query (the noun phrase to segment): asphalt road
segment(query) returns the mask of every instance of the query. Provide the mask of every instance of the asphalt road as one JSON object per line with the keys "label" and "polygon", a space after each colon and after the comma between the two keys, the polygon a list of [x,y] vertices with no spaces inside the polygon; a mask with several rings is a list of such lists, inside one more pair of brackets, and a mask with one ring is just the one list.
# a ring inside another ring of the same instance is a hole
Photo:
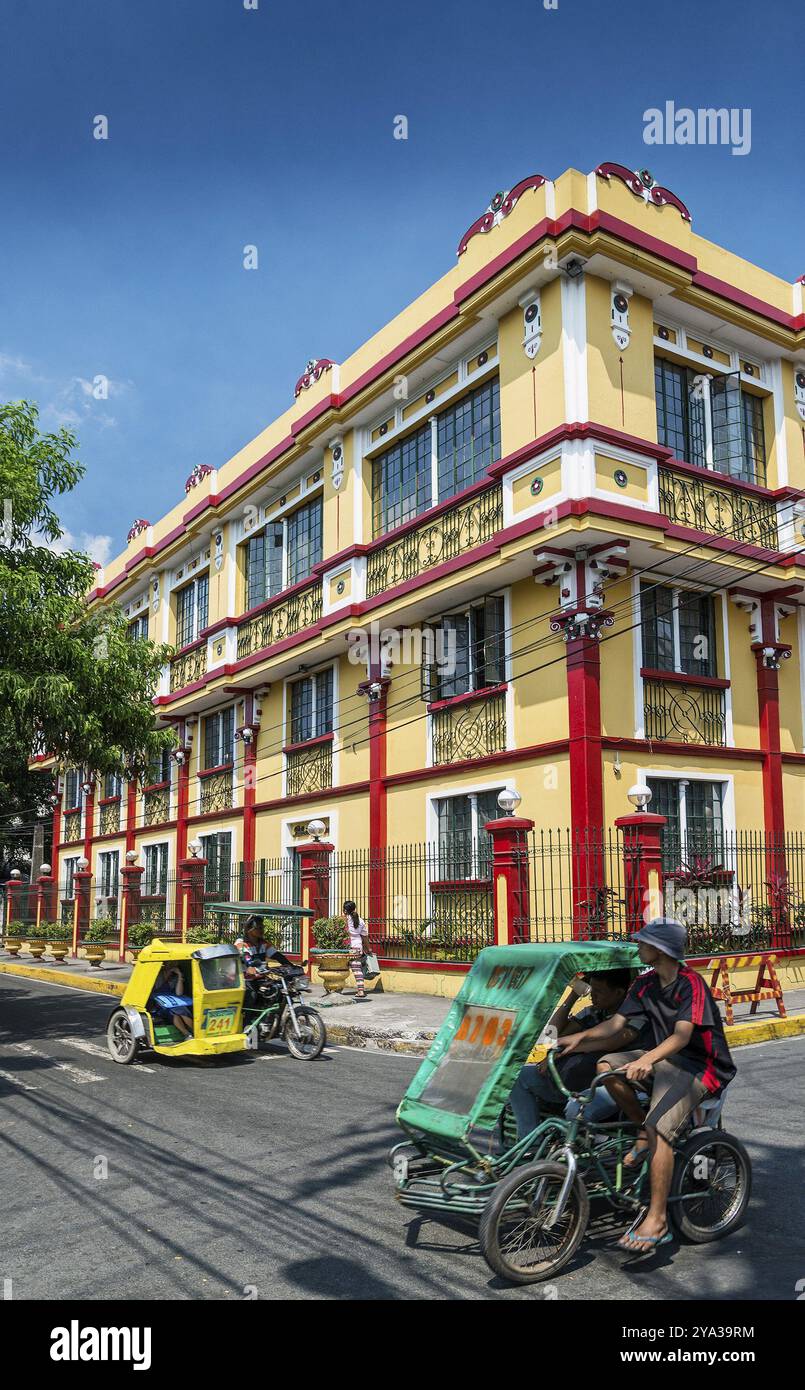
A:
{"label": "asphalt road", "polygon": [[[0,975],[0,1281],[11,1279],[13,1299],[279,1299],[544,1299],[540,1286],[516,1290],[503,1285],[485,1266],[472,1229],[419,1221],[395,1203],[385,1154],[397,1136],[393,1110],[418,1062],[403,1056],[331,1048],[317,1063],[296,1062],[281,1049],[269,1056],[235,1058],[208,1068],[157,1059],[123,1069],[108,1058],[102,1033],[111,1002],[103,997]],[[792,1300],[805,1271],[805,1198],[801,1175],[805,1037],[741,1049],[726,1109],[727,1127],[746,1142],[754,1163],[754,1193],[747,1224],[730,1238],[706,1247],[670,1246],[636,1269],[602,1236],[588,1241],[554,1286],[558,1299]]]}

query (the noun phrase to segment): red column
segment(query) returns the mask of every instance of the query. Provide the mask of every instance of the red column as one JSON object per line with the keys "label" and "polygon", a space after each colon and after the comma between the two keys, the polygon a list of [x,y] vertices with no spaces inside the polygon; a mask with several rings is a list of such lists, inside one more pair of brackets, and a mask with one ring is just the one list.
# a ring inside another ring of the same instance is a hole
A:
{"label": "red column", "polygon": [[58,877],[59,859],[59,848],[61,833],[61,801],[59,797],[54,806],[52,816],[52,832],[51,855],[50,861],[55,878]]}
{"label": "red column", "polygon": [[637,931],[648,921],[663,914],[663,888],[661,838],[662,829],[667,823],[667,817],[646,812],[631,814],[618,818],[614,825],[623,832],[624,874],[627,930],[631,933]]}
{"label": "red column", "polygon": [[766,835],[766,898],[772,909],[772,946],[778,950],[791,946],[788,905],[785,824],[779,700],[779,667],[782,659],[790,655],[790,648],[779,641],[778,635],[775,599],[764,598],[760,604],[760,621],[761,641],[751,644],[755,655],[760,747],[762,754],[762,777],[765,831]]}
{"label": "red column", "polygon": [[[328,842],[315,841],[294,847],[299,857],[301,881],[301,906],[311,909],[313,916],[302,919],[300,938],[301,958],[305,960],[309,959],[310,953],[315,946],[315,935],[312,925],[317,919],[330,916],[330,856],[334,847]],[[308,965],[308,975],[312,971]]]}
{"label": "red column", "polygon": [[92,873],[90,868],[84,870],[76,870],[73,877],[74,895],[74,916],[72,950],[73,956],[77,955],[79,943],[89,923],[90,917],[90,900]]}
{"label": "red column", "polygon": [[379,677],[367,686],[369,702],[369,844],[370,853],[367,915],[369,928],[379,935],[383,930],[386,914],[387,792],[385,782],[387,767],[387,702],[389,679]]}
{"label": "red column", "polygon": [[119,949],[120,961],[125,960],[128,940],[128,931],[131,924],[140,922],[141,916],[141,882],[145,867],[127,862],[121,869],[122,887],[122,898]]}
{"label": "red column", "polygon": [[127,783],[126,812],[126,832],[125,851],[129,852],[135,850],[136,838],[135,832],[136,824],[137,798],[138,788],[136,778],[130,778]]}
{"label": "red column", "polygon": [[41,873],[37,880],[37,926],[43,921],[56,921],[58,912],[57,895],[57,882],[51,873]]}
{"label": "red column", "polygon": [[530,940],[530,909],[528,835],[535,825],[531,819],[512,816],[507,816],[486,823],[486,830],[492,838],[493,912],[495,944],[500,945],[518,944]]}
{"label": "red column", "polygon": [[184,761],[178,764],[177,795],[177,815],[176,844],[177,862],[184,860],[187,854],[188,832],[189,772],[189,754],[185,751]]}
{"label": "red column", "polygon": [[24,887],[19,871],[15,870],[11,873],[18,876],[9,879],[6,885],[6,925],[21,921],[21,894]]}
{"label": "red column", "polygon": [[182,940],[186,941],[189,928],[203,924],[204,906],[204,876],[208,861],[200,858],[183,858],[179,864],[180,873],[181,919]]}
{"label": "red column", "polygon": [[255,809],[256,797],[257,730],[253,728],[251,742],[244,742],[243,787],[243,845],[242,858],[245,866],[251,866],[252,872],[247,868],[243,875],[242,894],[244,901],[254,901],[254,869],[256,849],[256,813]]}
{"label": "red column", "polygon": [[569,636],[566,655],[566,671],[568,702],[570,793],[571,813],[571,870],[573,894],[573,935],[575,939],[586,938],[598,932],[597,890],[605,885],[605,860],[603,844],[603,791],[599,640],[596,636]]}
{"label": "red column", "polygon": [[95,785],[93,781],[90,793],[84,793],[85,798],[84,809],[84,835],[83,854],[91,863],[91,853],[94,831]]}

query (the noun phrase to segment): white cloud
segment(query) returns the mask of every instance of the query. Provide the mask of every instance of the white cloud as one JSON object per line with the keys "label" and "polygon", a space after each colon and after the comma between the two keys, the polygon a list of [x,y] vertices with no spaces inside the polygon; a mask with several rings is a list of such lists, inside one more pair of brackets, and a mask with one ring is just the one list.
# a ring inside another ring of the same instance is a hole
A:
{"label": "white cloud", "polygon": [[81,532],[77,538],[72,532],[65,530],[62,536],[49,547],[56,553],[61,554],[69,550],[86,553],[92,559],[102,566],[106,564],[111,554],[112,536]]}

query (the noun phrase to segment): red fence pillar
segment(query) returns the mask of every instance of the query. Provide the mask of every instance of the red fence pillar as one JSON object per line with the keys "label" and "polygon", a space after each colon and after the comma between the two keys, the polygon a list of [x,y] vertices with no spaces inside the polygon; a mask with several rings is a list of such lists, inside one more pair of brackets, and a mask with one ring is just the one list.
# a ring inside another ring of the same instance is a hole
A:
{"label": "red fence pillar", "polygon": [[638,930],[651,919],[663,915],[663,886],[661,836],[667,817],[646,812],[642,812],[619,817],[614,824],[623,832],[624,874],[627,928],[630,933]]}
{"label": "red fence pillar", "polygon": [[42,921],[56,921],[58,912],[57,897],[57,883],[51,872],[48,863],[41,866],[42,871],[37,880],[37,929]]}
{"label": "red fence pillar", "polygon": [[518,944],[529,940],[530,912],[528,836],[535,824],[531,819],[513,816],[508,816],[486,822],[486,829],[492,838],[493,912],[496,945]]}
{"label": "red fence pillar", "polygon": [[6,928],[13,922],[19,922],[21,918],[21,894],[25,886],[19,870],[11,870],[11,876],[6,885]]}
{"label": "red fence pillar", "polygon": [[90,916],[90,901],[92,874],[91,869],[76,870],[73,877],[74,899],[74,914],[73,927],[72,954],[76,957],[81,938],[89,924]]}
{"label": "red fence pillar", "polygon": [[119,945],[119,959],[124,962],[127,948],[129,927],[141,920],[141,882],[145,867],[127,862],[121,869],[121,877],[123,881],[121,899],[121,911]]}
{"label": "red fence pillar", "polygon": [[[334,847],[328,842],[314,841],[295,847],[299,858],[301,882],[301,906],[310,909],[313,914],[312,918],[303,918],[301,922],[300,947],[302,960],[309,959],[311,950],[315,947],[315,935],[312,925],[317,919],[330,916],[330,856]],[[309,975],[312,967],[308,966]]]}
{"label": "red fence pillar", "polygon": [[181,929],[183,942],[187,940],[188,929],[203,924],[204,908],[204,892],[205,872],[208,860],[200,858],[190,858],[180,860]]}

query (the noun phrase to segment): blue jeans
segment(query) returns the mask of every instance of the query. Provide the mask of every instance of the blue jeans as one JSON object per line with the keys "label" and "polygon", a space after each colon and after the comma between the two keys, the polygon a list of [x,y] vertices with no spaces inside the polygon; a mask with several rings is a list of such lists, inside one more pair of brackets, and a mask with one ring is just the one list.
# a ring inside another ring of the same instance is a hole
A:
{"label": "blue jeans", "polygon": [[[542,1103],[560,1100],[560,1095],[549,1075],[541,1071],[538,1064],[526,1064],[522,1068],[510,1096],[509,1103],[516,1119],[518,1140],[522,1140],[540,1124]],[[585,1120],[600,1122],[613,1116],[617,1111],[617,1105],[604,1087],[598,1089],[591,1103],[585,1108]],[[573,1119],[578,1113],[578,1102],[570,1099],[565,1108],[565,1119]]]}

